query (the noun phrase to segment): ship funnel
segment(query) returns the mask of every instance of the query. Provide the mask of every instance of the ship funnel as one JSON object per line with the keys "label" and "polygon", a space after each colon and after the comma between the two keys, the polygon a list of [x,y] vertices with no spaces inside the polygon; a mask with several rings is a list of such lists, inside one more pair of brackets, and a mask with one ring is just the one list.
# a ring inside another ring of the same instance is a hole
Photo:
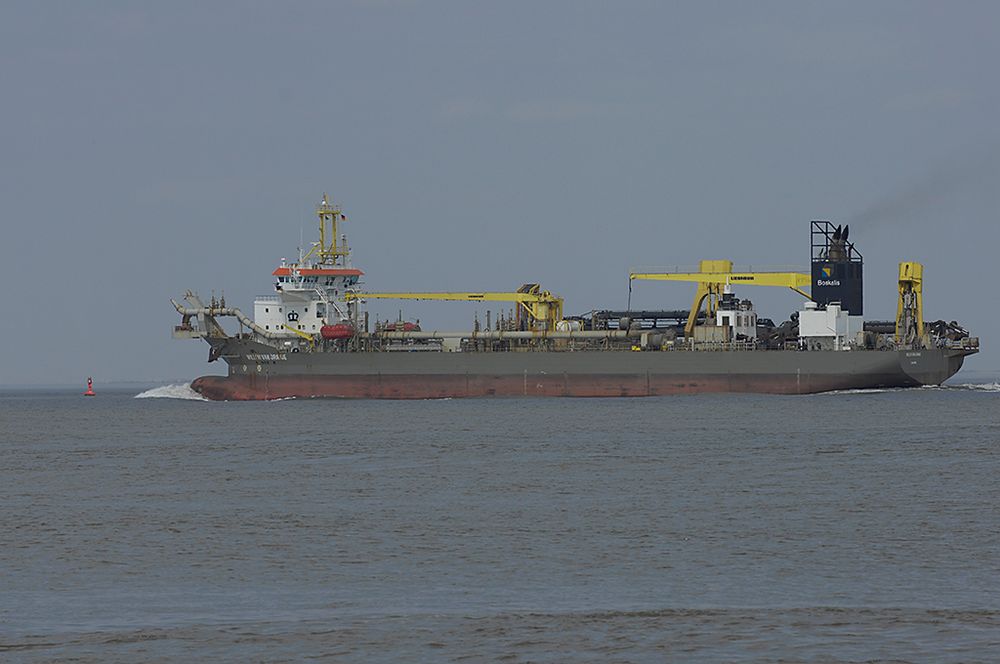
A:
{"label": "ship funnel", "polygon": [[811,221],[811,297],[819,306],[836,302],[851,315],[859,316],[863,315],[863,258],[849,239],[849,225],[835,225],[829,221]]}

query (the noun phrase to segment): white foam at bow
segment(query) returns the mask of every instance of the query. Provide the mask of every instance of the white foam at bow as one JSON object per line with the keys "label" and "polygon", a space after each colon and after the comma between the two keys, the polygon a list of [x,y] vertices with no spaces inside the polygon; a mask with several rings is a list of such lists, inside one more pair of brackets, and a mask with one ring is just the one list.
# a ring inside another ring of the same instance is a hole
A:
{"label": "white foam at bow", "polygon": [[174,384],[156,387],[138,394],[133,398],[166,398],[188,400],[208,401],[209,400],[193,390],[190,384]]}

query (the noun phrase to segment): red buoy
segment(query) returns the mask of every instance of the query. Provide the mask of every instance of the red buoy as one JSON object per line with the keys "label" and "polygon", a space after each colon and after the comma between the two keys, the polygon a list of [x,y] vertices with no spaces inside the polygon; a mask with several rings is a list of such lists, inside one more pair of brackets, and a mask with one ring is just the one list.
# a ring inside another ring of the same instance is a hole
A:
{"label": "red buoy", "polygon": [[332,325],[326,325],[322,326],[320,332],[323,339],[332,340],[349,338],[354,336],[355,332],[353,325],[345,323],[339,323]]}
{"label": "red buoy", "polygon": [[97,396],[93,390],[93,382],[91,377],[88,377],[87,382],[87,390],[82,394],[85,396]]}

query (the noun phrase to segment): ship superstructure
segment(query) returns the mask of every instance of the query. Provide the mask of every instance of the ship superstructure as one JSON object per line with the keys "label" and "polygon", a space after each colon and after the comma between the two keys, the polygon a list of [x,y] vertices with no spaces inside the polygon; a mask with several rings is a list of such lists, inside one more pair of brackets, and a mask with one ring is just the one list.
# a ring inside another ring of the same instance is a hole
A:
{"label": "ship superstructure", "polygon": [[273,273],[275,295],[257,297],[254,302],[254,321],[258,327],[273,334],[273,340],[288,336],[279,345],[288,349],[299,349],[303,341],[312,346],[318,338],[348,338],[353,335],[356,319],[357,301],[348,299],[348,295],[356,291],[363,272],[352,265],[346,235],[338,233],[340,223],[347,220],[340,207],[330,202],[325,194],[316,212],[319,222],[319,241],[312,244],[310,250],[292,263],[283,258]]}
{"label": "ship superstructure", "polygon": [[[197,378],[192,387],[212,399],[263,399],[293,397],[427,398],[477,396],[627,396],[718,391],[805,393],[836,389],[912,386],[941,383],[961,368],[964,357],[978,351],[978,342],[956,323],[924,323],[921,263],[900,262],[896,320],[865,322],[863,307],[863,259],[849,238],[849,229],[824,220],[811,222],[811,271],[740,271],[728,260],[704,261],[693,271],[635,270],[629,274],[629,285],[637,281],[685,281],[697,284],[694,300],[689,310],[633,311],[593,310],[582,316],[564,316],[564,300],[532,282],[510,292],[365,292],[361,288],[362,271],[352,265],[346,237],[338,230],[346,215],[324,195],[318,208],[319,240],[292,262],[283,259],[272,273],[274,294],[255,299],[253,319],[213,298],[207,306],[189,290],[186,306],[172,302],[183,319],[173,332],[177,338],[204,338],[210,345],[209,361],[223,359],[228,365],[228,375]],[[500,307],[494,317],[488,309],[483,325],[478,316],[470,330],[426,331],[412,321],[369,321],[363,305],[370,299],[467,301]],[[801,310],[779,326],[759,315],[751,301],[735,294],[745,286],[787,287],[804,299]],[[238,332],[230,335],[218,321],[232,316],[240,323]]]}

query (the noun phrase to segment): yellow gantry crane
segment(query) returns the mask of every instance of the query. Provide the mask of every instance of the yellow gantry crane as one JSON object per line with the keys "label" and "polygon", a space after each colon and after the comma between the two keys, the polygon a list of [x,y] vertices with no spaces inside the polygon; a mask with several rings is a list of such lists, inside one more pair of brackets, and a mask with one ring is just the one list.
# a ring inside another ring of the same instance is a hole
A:
{"label": "yellow gantry crane", "polygon": [[922,264],[915,262],[900,262],[899,266],[898,287],[899,291],[895,334],[897,342],[904,344],[913,344],[918,341],[922,343],[924,336],[923,305],[922,298]]}
{"label": "yellow gantry crane", "polygon": [[513,302],[518,304],[517,317],[519,323],[524,316],[531,322],[530,329],[552,331],[556,329],[556,324],[563,318],[563,299],[540,288],[539,284],[524,284],[514,292],[392,292],[374,293],[368,292],[348,293],[344,296],[349,300],[370,299],[390,299],[485,302]]}
{"label": "yellow gantry crane", "polygon": [[630,272],[630,281],[639,280],[694,282],[698,284],[694,299],[685,328],[685,337],[693,336],[695,325],[703,304],[706,306],[706,316],[713,318],[725,286],[736,284],[742,285],[787,287],[810,299],[810,295],[800,288],[811,285],[811,274],[792,272],[733,272],[733,262],[729,260],[704,260],[699,263],[699,272]]}

